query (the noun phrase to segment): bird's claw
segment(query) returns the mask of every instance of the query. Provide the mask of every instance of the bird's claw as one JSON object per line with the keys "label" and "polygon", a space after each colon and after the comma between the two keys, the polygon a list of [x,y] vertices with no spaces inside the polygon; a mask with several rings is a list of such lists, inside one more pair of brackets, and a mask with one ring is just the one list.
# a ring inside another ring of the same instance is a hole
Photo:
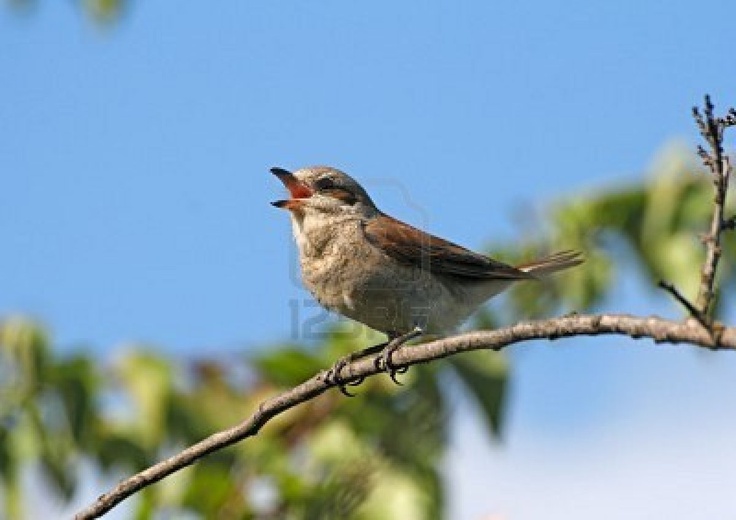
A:
{"label": "bird's claw", "polygon": [[341,393],[347,397],[354,397],[357,395],[356,394],[349,392],[346,387],[346,386],[351,384],[350,383],[346,384],[338,384],[336,385]]}
{"label": "bird's claw", "polygon": [[400,348],[401,343],[395,344],[391,342],[376,359],[376,365],[377,369],[386,372],[394,383],[400,386],[404,385],[396,377],[397,374],[405,373],[408,369],[408,367],[398,367],[393,363],[392,358],[393,353]]}
{"label": "bird's claw", "polygon": [[404,386],[404,383],[400,382],[397,378],[397,374],[402,374],[406,372],[407,371],[407,367],[399,367],[399,368],[392,370],[389,371],[388,374],[390,378],[395,384],[400,386]]}
{"label": "bird's claw", "polygon": [[347,390],[346,386],[359,386],[365,378],[361,377],[351,381],[346,381],[342,378],[341,373],[342,369],[350,363],[350,356],[340,359],[327,371],[324,377],[324,381],[328,384],[337,386],[342,394],[348,397],[354,397],[355,395]]}
{"label": "bird's claw", "polygon": [[324,374],[323,381],[332,386],[337,386],[341,393],[349,397],[354,397],[355,394],[350,393],[346,387],[359,385],[364,381],[364,377],[358,377],[346,382],[341,375],[341,370],[354,361],[374,354],[379,353],[374,360],[374,365],[377,371],[386,371],[393,382],[399,385],[404,385],[396,379],[396,374],[403,374],[408,370],[408,366],[397,366],[392,363],[392,354],[408,341],[422,334],[423,330],[416,326],[412,331],[402,335],[390,335],[388,343],[376,345],[341,358]]}
{"label": "bird's claw", "polygon": [[402,374],[407,372],[409,366],[397,366],[393,364],[392,357],[393,353],[403,346],[406,342],[422,334],[422,329],[416,327],[408,333],[392,338],[382,352],[376,359],[376,367],[380,370],[386,371],[393,382],[398,385],[404,386],[396,377],[397,374]]}

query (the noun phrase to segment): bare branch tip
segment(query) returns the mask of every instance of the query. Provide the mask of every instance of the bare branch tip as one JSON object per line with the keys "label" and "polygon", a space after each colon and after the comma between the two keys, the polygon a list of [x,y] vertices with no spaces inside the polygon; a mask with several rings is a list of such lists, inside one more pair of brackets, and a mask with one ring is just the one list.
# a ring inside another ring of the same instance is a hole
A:
{"label": "bare branch tip", "polygon": [[704,98],[704,102],[705,110],[706,114],[710,113],[712,116],[712,113],[715,107],[714,106],[711,100],[711,98],[709,94],[705,94]]}
{"label": "bare branch tip", "polygon": [[733,107],[728,110],[728,111],[723,121],[725,126],[736,126],[736,111]]}

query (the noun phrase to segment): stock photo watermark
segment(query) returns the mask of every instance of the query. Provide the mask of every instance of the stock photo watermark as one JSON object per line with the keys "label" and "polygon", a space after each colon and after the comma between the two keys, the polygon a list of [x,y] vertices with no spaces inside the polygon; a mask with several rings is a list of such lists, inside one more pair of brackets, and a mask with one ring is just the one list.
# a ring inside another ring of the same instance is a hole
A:
{"label": "stock photo watermark", "polygon": [[[400,279],[373,279],[353,295],[334,294],[335,298],[348,299],[356,305],[372,302],[369,309],[361,309],[382,322],[398,322],[402,315],[410,314],[415,325],[422,327],[426,324],[430,311],[431,302],[418,304],[413,289],[421,280],[422,272],[429,272],[430,248],[429,241],[423,249],[422,270],[408,271],[409,277]],[[352,338],[369,337],[374,333],[362,325],[350,319],[350,315],[343,310],[339,313],[330,311],[320,302],[311,297],[291,298],[288,303],[290,317],[290,337],[294,340],[322,340],[329,334],[345,335]],[[413,200],[405,186],[397,180],[388,178],[372,178],[365,183],[371,191],[393,192],[405,207],[414,214],[409,219],[420,228],[426,228],[429,218],[426,209]],[[289,247],[289,277],[294,287],[299,289],[303,287],[299,258],[299,253],[296,241],[292,240]],[[361,258],[356,256],[354,262],[360,262]],[[347,319],[339,314],[347,314]]]}
{"label": "stock photo watermark", "polygon": [[[375,333],[365,326],[358,322],[330,311],[322,306],[319,302],[310,297],[289,299],[288,305],[290,318],[290,339],[295,341],[306,340],[323,340],[329,335],[355,339],[363,338],[370,339]],[[405,301],[397,300],[395,306],[376,306],[372,310],[379,317],[386,321],[391,321],[398,315],[399,309],[410,308],[413,320],[418,327],[425,328],[432,308],[428,306],[408,306]],[[335,323],[340,325],[334,328]]]}

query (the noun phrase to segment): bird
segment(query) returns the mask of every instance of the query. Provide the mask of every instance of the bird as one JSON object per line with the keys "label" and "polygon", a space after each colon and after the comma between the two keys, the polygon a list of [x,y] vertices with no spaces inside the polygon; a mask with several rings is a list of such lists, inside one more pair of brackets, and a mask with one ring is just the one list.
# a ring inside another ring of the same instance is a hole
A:
{"label": "bird", "polygon": [[338,360],[328,372],[328,377],[346,394],[339,372],[348,363],[365,356],[381,352],[377,360],[394,380],[398,370],[391,361],[391,355],[408,340],[420,335],[446,335],[452,332],[488,300],[516,282],[532,280],[581,264],[584,260],[579,252],[567,250],[515,266],[507,264],[416,228],[381,211],[364,188],[348,174],[336,168],[325,166],[313,166],[292,171],[277,166],[270,170],[288,190],[289,198],[272,202],[275,207],[288,210],[298,251],[303,284],[323,307],[387,335],[387,342],[358,351]]}

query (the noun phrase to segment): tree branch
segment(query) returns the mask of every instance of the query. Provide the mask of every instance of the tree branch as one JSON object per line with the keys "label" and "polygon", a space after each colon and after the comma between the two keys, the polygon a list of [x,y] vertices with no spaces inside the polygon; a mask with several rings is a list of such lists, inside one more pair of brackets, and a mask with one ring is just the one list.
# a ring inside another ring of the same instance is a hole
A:
{"label": "tree branch", "polygon": [[[717,268],[721,253],[721,232],[736,228],[736,217],[724,218],[724,211],[731,166],[723,150],[723,133],[728,126],[736,126],[736,112],[733,108],[723,118],[715,118],[710,98],[706,95],[703,113],[696,107],[692,111],[702,135],[710,147],[710,152],[699,146],[698,153],[714,177],[714,210],[709,231],[705,236],[706,258],[701,270],[701,280],[696,303],[692,304],[671,284],[663,281],[659,284],[689,310],[694,319],[678,322],[656,317],[640,317],[622,314],[590,315],[573,314],[553,319],[525,322],[501,329],[467,333],[397,350],[392,357],[393,366],[404,367],[424,363],[464,352],[483,349],[500,350],[508,346],[530,340],[580,336],[617,335],[634,339],[648,338],[657,343],[685,343],[714,350],[736,350],[736,327],[726,327],[710,318]],[[225,448],[254,435],[272,418],[295,406],[315,398],[337,384],[322,372],[303,383],[261,403],[257,411],[238,425],[213,435],[119,483],[115,488],[99,497],[95,502],[74,517],[78,520],[98,518],[136,492],[197,461],[208,454]],[[341,368],[340,384],[355,382],[381,373],[374,356],[352,361]]]}
{"label": "tree branch", "polygon": [[[532,340],[579,336],[616,335],[626,336],[634,339],[649,338],[658,343],[686,343],[714,350],[736,350],[736,328],[722,328],[716,338],[708,331],[692,322],[677,322],[655,317],[608,314],[604,315],[570,315],[553,319],[525,322],[497,330],[477,331],[400,349],[393,354],[393,363],[398,366],[408,366],[428,362],[460,353],[483,349],[500,350],[511,345]],[[195,462],[208,454],[232,445],[258,433],[261,427],[278,414],[316,397],[336,385],[323,377],[324,371],[303,383],[261,403],[258,410],[240,424],[211,436],[175,455],[119,483],[115,488],[101,496],[91,505],[76,515],[75,520],[82,520],[100,517],[132,494]],[[374,356],[349,363],[342,370],[343,383],[379,374]]]}
{"label": "tree branch", "polygon": [[731,108],[725,117],[717,117],[713,115],[714,105],[706,94],[703,113],[697,107],[693,107],[693,115],[703,137],[710,147],[710,151],[706,151],[703,147],[698,147],[698,154],[712,173],[714,186],[714,209],[709,231],[703,238],[706,248],[706,257],[701,270],[701,280],[695,305],[701,316],[710,316],[713,299],[715,294],[714,290],[716,273],[721,253],[721,232],[733,226],[732,221],[724,219],[724,212],[729,180],[732,169],[728,156],[724,155],[723,144],[723,135],[725,128],[736,124],[736,112]]}

